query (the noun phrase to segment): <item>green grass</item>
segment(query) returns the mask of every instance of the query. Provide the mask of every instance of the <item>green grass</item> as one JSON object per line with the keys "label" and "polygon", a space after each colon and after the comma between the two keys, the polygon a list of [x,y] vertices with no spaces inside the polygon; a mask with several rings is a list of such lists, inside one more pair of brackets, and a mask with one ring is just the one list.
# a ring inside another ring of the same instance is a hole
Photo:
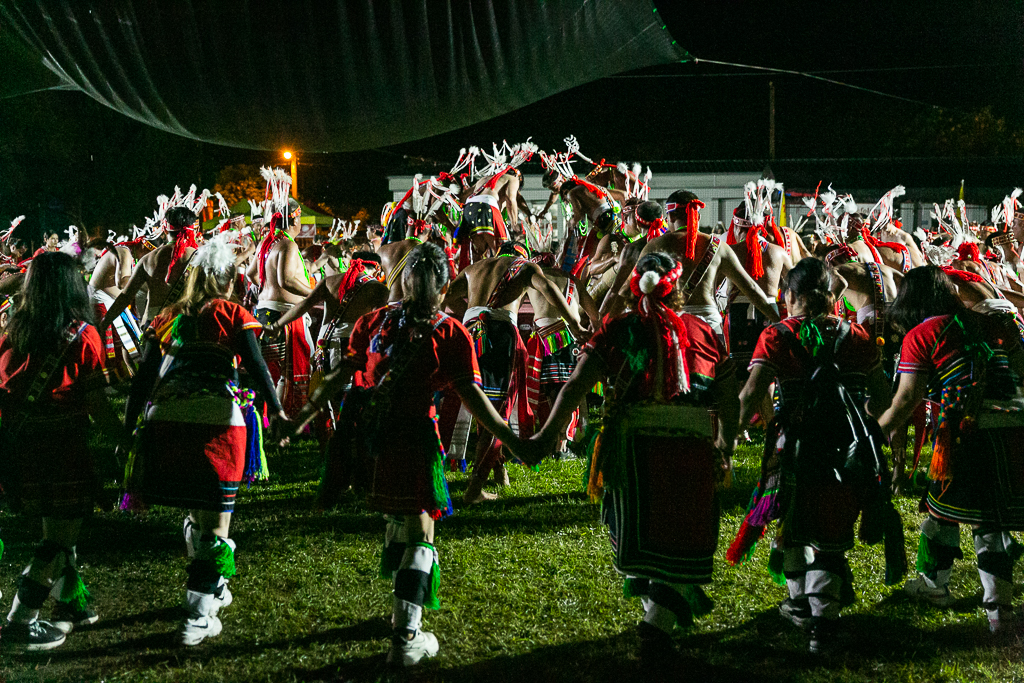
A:
{"label": "green grass", "polygon": [[[236,602],[222,612],[224,633],[190,650],[176,646],[186,562],[181,534],[182,511],[157,507],[143,517],[113,512],[117,471],[106,448],[97,447],[108,483],[101,511],[87,521],[78,547],[82,571],[102,621],[70,635],[64,647],[36,656],[0,656],[0,681],[303,681],[386,680],[391,586],[376,576],[385,522],[354,502],[322,515],[311,510],[316,468],[315,448],[307,442],[270,456],[271,482],[242,493],[233,526],[239,573],[231,583]],[[545,462],[538,473],[513,466],[513,482],[496,503],[459,509],[454,517],[439,524],[437,545],[442,569],[441,610],[427,613],[425,626],[441,640],[441,655],[407,677],[424,681],[652,681],[639,670],[633,629],[642,612],[638,601],[624,599],[597,510],[582,494],[582,461]],[[962,532],[965,561],[956,564],[951,588],[960,599],[951,610],[940,610],[908,602],[897,588],[884,588],[882,547],[858,547],[850,553],[859,601],[843,612],[849,639],[844,652],[824,661],[805,654],[806,638],[777,615],[776,606],[787,594],[766,575],[767,548],[760,547],[752,563],[736,568],[724,564],[724,552],[739,523],[759,466],[759,448],[749,445],[738,450],[735,485],[724,497],[720,552],[714,583],[707,588],[717,607],[693,628],[676,634],[680,650],[708,666],[696,680],[824,681],[1004,681],[1024,679],[1020,640],[992,641],[982,612],[970,534]],[[7,549],[0,563],[0,584],[6,610],[39,532],[29,520],[4,514],[0,521]],[[916,499],[898,499],[905,523],[908,556],[912,565],[921,517]],[[464,474],[449,478],[456,500],[467,484]]]}

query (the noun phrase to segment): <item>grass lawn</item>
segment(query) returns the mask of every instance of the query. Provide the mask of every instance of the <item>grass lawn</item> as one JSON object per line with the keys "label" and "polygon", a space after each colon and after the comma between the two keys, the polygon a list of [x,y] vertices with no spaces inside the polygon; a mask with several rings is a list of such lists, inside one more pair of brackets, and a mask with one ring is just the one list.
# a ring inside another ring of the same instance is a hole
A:
{"label": "grass lawn", "polygon": [[[100,623],[71,634],[63,648],[33,656],[0,655],[0,681],[306,681],[389,680],[384,661],[389,636],[390,584],[376,577],[385,522],[354,503],[321,515],[310,510],[318,469],[314,446],[308,442],[269,456],[273,481],[242,492],[232,528],[239,573],[231,584],[236,602],[221,613],[225,631],[219,636],[189,650],[176,645],[186,564],[181,533],[182,511],[157,507],[143,517],[113,512],[117,474],[108,449],[97,446],[109,482],[101,510],[86,522],[78,548],[82,573],[94,596]],[[582,461],[546,461],[537,473],[513,466],[513,482],[496,503],[466,508],[438,526],[438,546],[442,571],[441,610],[427,613],[424,625],[440,638],[440,655],[406,677],[417,681],[599,681],[652,680],[638,668],[634,627],[641,615],[640,602],[624,599],[597,510],[582,494]],[[941,610],[908,602],[899,589],[882,586],[884,560],[881,547],[858,547],[850,553],[859,601],[843,613],[849,640],[844,652],[824,661],[806,654],[806,637],[778,616],[776,609],[786,590],[772,583],[766,571],[767,547],[759,547],[753,563],[733,569],[721,559],[739,523],[759,468],[759,448],[747,445],[736,453],[737,477],[723,500],[722,539],[714,583],[707,588],[717,607],[692,629],[676,633],[680,650],[708,666],[695,680],[760,681],[1024,681],[1019,638],[993,642],[984,619],[970,533],[961,531],[965,561],[956,563],[951,588],[960,599],[951,609]],[[29,559],[39,532],[28,521],[3,513],[0,523],[6,550],[0,562],[0,588],[6,610],[14,594],[17,576]],[[915,498],[897,501],[905,522],[908,555],[912,567],[921,519]],[[453,499],[467,486],[465,475],[450,476]]]}

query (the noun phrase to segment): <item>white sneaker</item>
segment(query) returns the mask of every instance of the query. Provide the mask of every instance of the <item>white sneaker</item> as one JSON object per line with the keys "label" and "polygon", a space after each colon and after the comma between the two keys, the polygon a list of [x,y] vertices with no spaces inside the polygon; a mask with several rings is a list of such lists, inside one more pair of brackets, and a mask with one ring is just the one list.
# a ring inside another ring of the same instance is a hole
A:
{"label": "white sneaker", "polygon": [[198,616],[200,617],[186,619],[181,633],[182,639],[182,644],[186,646],[193,646],[198,644],[208,637],[214,637],[220,634],[222,630],[222,625],[220,620],[215,616]]}
{"label": "white sneaker", "polygon": [[413,666],[419,663],[422,659],[435,656],[439,650],[439,645],[437,639],[432,633],[420,630],[416,634],[411,641],[399,636],[392,638],[392,644],[386,660],[389,665]]}
{"label": "white sneaker", "polygon": [[923,577],[917,577],[906,582],[904,586],[904,590],[907,595],[917,600],[924,601],[940,607],[948,607],[955,601],[950,592],[948,586],[938,587],[929,587]]}

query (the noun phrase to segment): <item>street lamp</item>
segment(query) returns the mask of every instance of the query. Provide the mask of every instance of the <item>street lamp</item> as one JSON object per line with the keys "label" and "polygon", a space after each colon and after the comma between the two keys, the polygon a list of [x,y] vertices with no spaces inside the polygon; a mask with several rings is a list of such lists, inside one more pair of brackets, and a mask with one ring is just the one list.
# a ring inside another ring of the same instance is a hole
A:
{"label": "street lamp", "polygon": [[287,149],[283,153],[283,158],[286,160],[290,160],[291,164],[290,169],[291,181],[291,196],[297,200],[297,155]]}

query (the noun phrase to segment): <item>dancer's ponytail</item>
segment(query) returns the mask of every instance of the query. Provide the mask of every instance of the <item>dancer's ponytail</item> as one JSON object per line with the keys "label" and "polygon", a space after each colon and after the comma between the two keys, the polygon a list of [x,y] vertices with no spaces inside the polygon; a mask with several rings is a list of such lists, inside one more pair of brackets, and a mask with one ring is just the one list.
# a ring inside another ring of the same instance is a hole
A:
{"label": "dancer's ponytail", "polygon": [[410,253],[409,258],[402,275],[405,294],[404,306],[411,322],[420,323],[427,323],[438,310],[440,292],[449,281],[448,261],[444,250],[431,243],[424,243],[414,248]]}

